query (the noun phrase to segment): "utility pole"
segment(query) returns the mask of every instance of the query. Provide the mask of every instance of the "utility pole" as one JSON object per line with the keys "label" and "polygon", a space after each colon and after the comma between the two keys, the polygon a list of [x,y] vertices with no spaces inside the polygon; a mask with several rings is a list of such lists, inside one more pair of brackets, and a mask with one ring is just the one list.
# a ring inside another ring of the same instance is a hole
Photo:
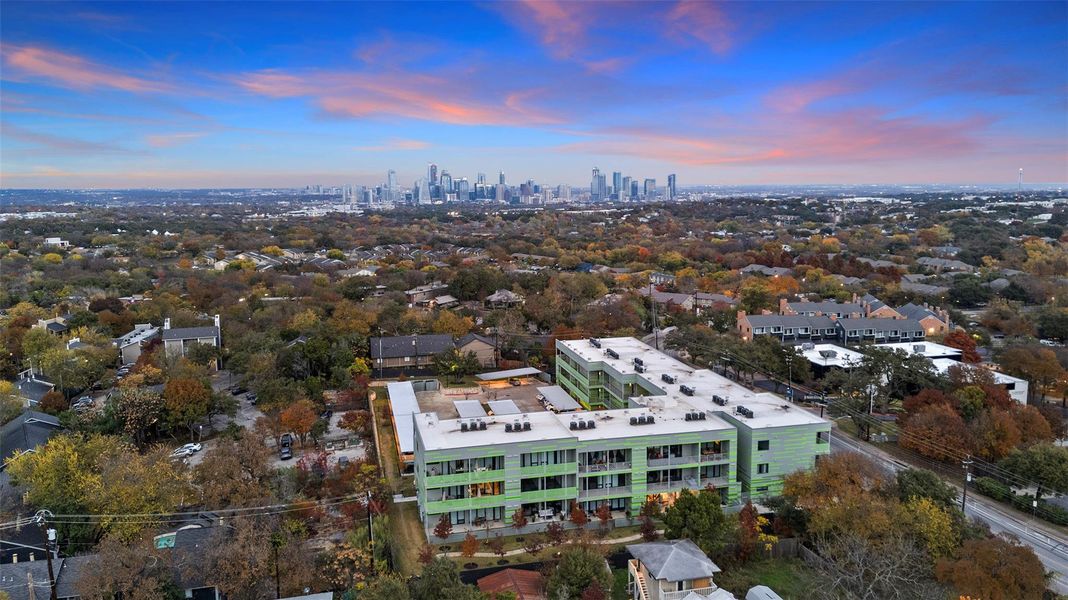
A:
{"label": "utility pole", "polygon": [[656,308],[656,301],[654,297],[654,290],[650,275],[649,284],[649,297],[652,309],[652,321],[654,337],[654,346],[656,350],[660,351],[659,342],[659,333],[657,321]]}
{"label": "utility pole", "polygon": [[967,496],[968,485],[971,479],[970,467],[973,462],[970,457],[968,454],[962,462],[962,465],[965,472],[962,500],[962,513],[965,512]]}
{"label": "utility pole", "polygon": [[373,516],[371,507],[372,495],[370,490],[366,491],[367,502],[368,524],[369,543],[371,554],[371,559],[372,569],[377,575],[374,552]]}
{"label": "utility pole", "polygon": [[273,552],[274,564],[274,572],[276,599],[280,597],[280,581],[278,559],[278,549],[281,542],[276,532],[272,538],[271,543]]}
{"label": "utility pole", "polygon": [[46,556],[50,590],[50,600],[57,600],[56,582],[53,567],[53,555],[56,551],[57,531],[53,528],[47,527],[47,520],[53,514],[45,508],[36,512],[35,519],[38,525],[46,529],[47,543]]}

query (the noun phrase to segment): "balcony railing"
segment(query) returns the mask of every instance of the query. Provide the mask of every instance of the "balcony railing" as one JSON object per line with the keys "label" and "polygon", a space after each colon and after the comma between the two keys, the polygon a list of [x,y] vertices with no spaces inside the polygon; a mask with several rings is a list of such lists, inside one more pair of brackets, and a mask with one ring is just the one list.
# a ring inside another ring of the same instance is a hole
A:
{"label": "balcony railing", "polygon": [[702,454],[700,457],[700,462],[704,463],[707,462],[720,462],[729,460],[729,453],[716,453],[714,454]]}
{"label": "balcony railing", "polygon": [[596,473],[623,470],[631,470],[631,462],[612,462],[610,463],[588,464],[579,464],[579,473]]}
{"label": "balcony railing", "polygon": [[581,490],[579,494],[579,499],[601,498],[615,496],[631,495],[631,486],[615,486],[617,487],[594,488]]}
{"label": "balcony railing", "polygon": [[700,462],[698,455],[685,455],[681,456],[652,459],[647,459],[647,466],[650,467],[677,466],[683,465],[696,464]]}
{"label": "balcony railing", "polygon": [[711,586],[709,587],[695,588],[687,590],[661,592],[660,596],[660,600],[681,600],[693,593],[703,597],[711,596],[714,593],[719,589],[717,586]]}
{"label": "balcony railing", "polygon": [[666,482],[653,482],[647,483],[647,491],[652,492],[660,492],[678,490],[685,488],[692,490],[698,489],[698,482],[691,478],[689,479],[685,479]]}

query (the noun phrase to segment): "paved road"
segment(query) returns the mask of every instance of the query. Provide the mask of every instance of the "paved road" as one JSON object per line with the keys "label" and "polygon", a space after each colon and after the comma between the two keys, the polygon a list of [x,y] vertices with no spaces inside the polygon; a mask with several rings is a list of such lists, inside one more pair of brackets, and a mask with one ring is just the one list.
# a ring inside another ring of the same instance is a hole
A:
{"label": "paved road", "polygon": [[[1068,594],[1068,538],[1047,528],[1020,518],[1004,510],[994,502],[976,494],[969,494],[966,513],[969,517],[977,518],[989,525],[992,532],[997,533],[1004,532],[1011,533],[1023,543],[1031,547],[1048,570],[1055,574],[1049,585],[1057,594]],[[872,446],[852,439],[833,431],[831,439],[832,452],[848,451],[862,453],[896,473],[910,466]]]}

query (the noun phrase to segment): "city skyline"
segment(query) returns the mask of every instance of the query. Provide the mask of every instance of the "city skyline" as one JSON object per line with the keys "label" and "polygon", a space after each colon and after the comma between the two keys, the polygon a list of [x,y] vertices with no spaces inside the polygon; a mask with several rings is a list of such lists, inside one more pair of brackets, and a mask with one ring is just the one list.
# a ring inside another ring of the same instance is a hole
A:
{"label": "city skyline", "polygon": [[511,172],[552,186],[590,187],[590,168],[599,164],[611,188],[623,187],[614,174],[626,174],[642,191],[647,177],[662,189],[672,173],[687,185],[1014,183],[1022,166],[1027,184],[1068,182],[1068,64],[1062,26],[1068,16],[1065,3],[823,4],[721,4],[685,1],[666,3],[563,3],[553,2],[393,4],[232,4],[4,3],[0,183],[4,188],[301,187],[316,183],[379,186],[390,169],[402,188],[428,176],[428,162],[473,185],[477,173]]}

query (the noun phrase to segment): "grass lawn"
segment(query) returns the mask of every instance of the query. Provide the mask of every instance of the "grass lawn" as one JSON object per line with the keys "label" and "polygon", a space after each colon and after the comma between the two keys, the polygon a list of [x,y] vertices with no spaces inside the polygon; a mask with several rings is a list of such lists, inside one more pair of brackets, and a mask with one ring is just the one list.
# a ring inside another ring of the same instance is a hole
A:
{"label": "grass lawn", "polygon": [[[406,541],[395,546],[400,550],[395,557],[397,570],[404,575],[415,575],[422,569],[418,562],[418,553],[426,539],[419,519],[417,504],[411,503],[391,504],[389,511],[390,525],[394,539]],[[402,477],[399,470],[399,458],[396,451],[396,438],[389,415],[388,400],[385,388],[377,387],[371,389],[377,394],[374,402],[375,426],[380,444],[379,461],[384,474],[392,491],[406,496],[414,494],[414,483],[411,477]]]}
{"label": "grass lawn", "polygon": [[739,598],[744,598],[749,589],[756,585],[766,585],[786,600],[803,600],[811,597],[812,591],[819,583],[813,570],[799,558],[783,558],[755,561],[744,565],[728,568],[714,577],[715,584],[731,592]]}

